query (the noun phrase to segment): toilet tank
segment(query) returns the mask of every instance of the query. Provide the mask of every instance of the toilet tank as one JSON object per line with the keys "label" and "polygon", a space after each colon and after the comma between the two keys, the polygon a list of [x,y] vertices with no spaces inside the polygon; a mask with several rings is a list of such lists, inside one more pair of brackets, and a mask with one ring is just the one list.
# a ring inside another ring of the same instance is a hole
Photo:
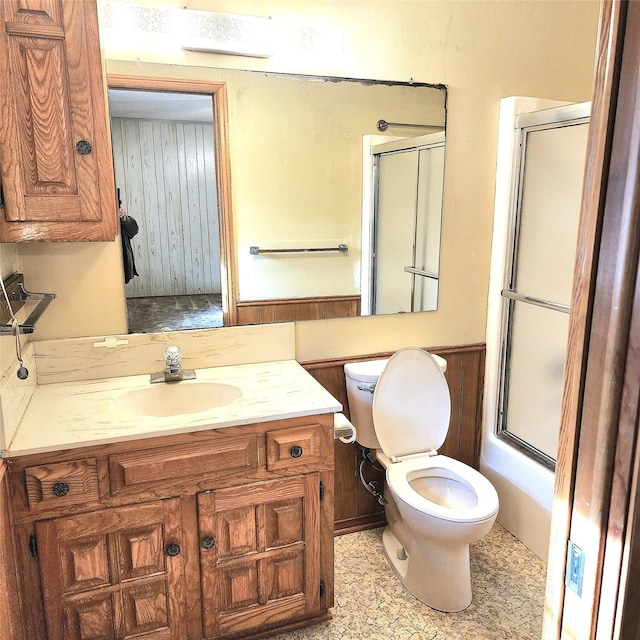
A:
{"label": "toilet tank", "polygon": [[[356,441],[365,448],[376,449],[381,448],[374,429],[372,409],[373,399],[373,390],[389,358],[349,363],[344,366],[347,395],[351,422],[356,428]],[[447,361],[439,356],[431,354],[438,364],[443,373],[447,370]]]}
{"label": "toilet tank", "polygon": [[380,445],[375,434],[372,412],[373,392],[375,385],[389,358],[360,362],[347,363],[344,367],[348,402],[351,422],[356,428],[356,441],[364,447],[372,449],[380,449]]}

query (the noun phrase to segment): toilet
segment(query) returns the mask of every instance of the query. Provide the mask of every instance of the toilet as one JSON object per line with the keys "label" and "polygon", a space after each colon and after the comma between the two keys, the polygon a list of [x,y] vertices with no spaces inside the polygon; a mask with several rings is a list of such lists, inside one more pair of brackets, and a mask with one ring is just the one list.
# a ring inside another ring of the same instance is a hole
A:
{"label": "toilet", "polygon": [[345,372],[351,421],[356,429],[358,443],[374,452],[375,458],[386,470],[385,507],[387,526],[383,533],[383,546],[386,557],[402,583],[414,596],[432,608],[446,612],[460,611],[468,607],[472,600],[469,554],[469,545],[479,540],[489,532],[497,516],[499,503],[497,493],[491,483],[476,470],[457,460],[438,454],[448,432],[450,416],[450,393],[444,374],[446,361],[421,349],[408,347],[397,352],[387,359],[345,364]]}

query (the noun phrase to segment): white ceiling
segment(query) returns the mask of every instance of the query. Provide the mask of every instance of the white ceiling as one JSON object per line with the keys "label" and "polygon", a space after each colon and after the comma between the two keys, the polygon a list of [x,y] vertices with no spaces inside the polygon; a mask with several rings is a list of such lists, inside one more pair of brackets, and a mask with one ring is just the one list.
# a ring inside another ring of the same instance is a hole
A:
{"label": "white ceiling", "polygon": [[108,93],[110,113],[111,117],[128,118],[173,120],[187,122],[212,122],[213,117],[212,106],[212,98],[208,96],[162,92],[136,91],[129,90],[109,89]]}

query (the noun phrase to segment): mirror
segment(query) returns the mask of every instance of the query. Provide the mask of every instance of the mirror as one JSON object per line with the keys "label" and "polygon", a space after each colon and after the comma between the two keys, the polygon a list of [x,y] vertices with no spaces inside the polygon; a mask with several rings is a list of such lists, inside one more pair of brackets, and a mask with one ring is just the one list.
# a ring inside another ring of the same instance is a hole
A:
{"label": "mirror", "polygon": [[[137,221],[139,232],[131,239],[138,275],[125,285],[131,332],[246,324],[431,310],[437,308],[437,292],[447,90],[443,86],[287,75],[259,72],[141,64],[135,72],[147,82],[108,74],[116,180],[124,210]],[[176,88],[175,76],[198,81],[197,96]]]}

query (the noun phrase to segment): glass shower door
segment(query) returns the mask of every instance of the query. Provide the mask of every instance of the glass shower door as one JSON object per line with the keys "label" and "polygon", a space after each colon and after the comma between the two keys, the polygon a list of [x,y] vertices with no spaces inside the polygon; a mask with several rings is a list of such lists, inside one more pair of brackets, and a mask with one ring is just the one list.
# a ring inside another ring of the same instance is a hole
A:
{"label": "glass shower door", "polygon": [[376,192],[374,210],[374,271],[372,281],[373,314],[382,314],[437,310],[444,162],[444,133],[439,133],[381,145],[374,150],[374,165],[376,172]]}
{"label": "glass shower door", "polygon": [[546,466],[554,468],[556,458],[562,389],[569,321],[569,315],[586,148],[588,119],[522,126],[520,165],[512,215],[510,260],[505,274],[503,326],[503,360],[498,434]]}

